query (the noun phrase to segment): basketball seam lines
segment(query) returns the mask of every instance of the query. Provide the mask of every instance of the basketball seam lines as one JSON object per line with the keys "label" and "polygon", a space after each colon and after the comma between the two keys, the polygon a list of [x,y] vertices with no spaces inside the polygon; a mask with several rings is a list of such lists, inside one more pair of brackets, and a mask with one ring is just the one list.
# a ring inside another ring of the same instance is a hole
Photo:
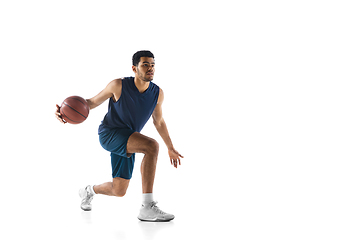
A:
{"label": "basketball seam lines", "polygon": [[[77,98],[73,97],[68,97],[71,99],[77,100],[78,101],[83,104],[83,105],[87,107],[87,105]],[[86,100],[85,99],[85,101],[86,101]]]}
{"label": "basketball seam lines", "polygon": [[70,118],[62,111],[62,113],[61,114],[65,116],[65,117],[74,122],[81,123],[81,121],[77,121],[73,120]]}
{"label": "basketball seam lines", "polygon": [[86,117],[75,109],[73,108],[65,102],[63,103],[70,108],[75,111],[86,119]]}

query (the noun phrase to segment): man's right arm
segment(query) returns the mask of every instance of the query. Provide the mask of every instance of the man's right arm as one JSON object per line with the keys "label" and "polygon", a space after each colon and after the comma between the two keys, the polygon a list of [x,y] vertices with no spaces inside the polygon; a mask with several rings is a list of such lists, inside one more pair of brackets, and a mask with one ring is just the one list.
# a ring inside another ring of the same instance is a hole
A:
{"label": "man's right arm", "polygon": [[96,108],[96,107],[100,105],[105,101],[111,97],[116,101],[120,98],[122,86],[122,82],[121,79],[115,79],[108,84],[104,90],[103,90],[98,94],[92,98],[86,100],[88,104],[90,109]]}
{"label": "man's right arm", "polygon": [[[111,97],[116,101],[119,99],[122,91],[122,79],[116,79],[112,81],[101,91],[101,92],[92,98],[86,100],[88,104],[90,109],[93,109],[100,105],[105,101]],[[55,115],[58,120],[63,123],[66,123],[62,118],[60,111],[60,106],[56,104],[57,109],[56,110]]]}

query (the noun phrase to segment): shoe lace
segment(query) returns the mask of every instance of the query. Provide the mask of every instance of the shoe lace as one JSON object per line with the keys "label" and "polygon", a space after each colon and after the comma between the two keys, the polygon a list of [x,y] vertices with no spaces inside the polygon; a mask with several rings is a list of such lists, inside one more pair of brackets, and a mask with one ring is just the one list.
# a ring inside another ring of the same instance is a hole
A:
{"label": "shoe lace", "polygon": [[87,196],[85,201],[90,204],[93,199],[93,196],[89,195]]}
{"label": "shoe lace", "polygon": [[156,212],[162,214],[166,214],[166,213],[159,209],[157,205],[156,207],[156,204],[159,203],[155,201],[151,203],[150,208],[151,208]]}
{"label": "shoe lace", "polygon": [[89,204],[90,204],[93,199],[94,195],[92,194],[91,193],[88,189],[86,189],[87,193],[87,195],[83,201],[84,203]]}

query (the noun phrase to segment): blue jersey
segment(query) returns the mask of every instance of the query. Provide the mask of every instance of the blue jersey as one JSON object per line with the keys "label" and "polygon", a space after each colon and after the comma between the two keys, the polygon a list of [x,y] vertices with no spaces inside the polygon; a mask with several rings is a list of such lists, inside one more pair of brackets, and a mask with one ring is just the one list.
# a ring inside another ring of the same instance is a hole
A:
{"label": "blue jersey", "polygon": [[117,102],[114,102],[112,97],[109,100],[108,111],[98,129],[99,134],[104,131],[115,128],[128,128],[133,130],[137,132],[140,132],[152,114],[157,104],[159,93],[159,88],[155,83],[150,82],[148,89],[144,93],[140,93],[135,85],[134,81],[134,77],[130,77],[122,79],[122,92],[120,98]]}

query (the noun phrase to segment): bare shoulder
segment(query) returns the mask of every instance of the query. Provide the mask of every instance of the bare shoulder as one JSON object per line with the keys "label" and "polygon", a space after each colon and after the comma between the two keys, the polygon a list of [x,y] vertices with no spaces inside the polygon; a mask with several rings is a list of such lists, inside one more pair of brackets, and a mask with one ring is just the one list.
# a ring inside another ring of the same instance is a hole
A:
{"label": "bare shoulder", "polygon": [[164,94],[163,90],[159,87],[159,93],[158,100],[157,104],[162,104],[164,100]]}
{"label": "bare shoulder", "polygon": [[120,79],[116,79],[110,82],[109,85],[109,86],[119,88],[117,87],[122,87],[122,78],[118,78]]}
{"label": "bare shoulder", "polygon": [[108,85],[107,87],[109,91],[113,93],[117,92],[121,92],[122,86],[122,79],[120,78],[121,79],[116,79],[111,81]]}
{"label": "bare shoulder", "polygon": [[113,100],[116,102],[120,98],[122,90],[122,79],[120,78],[118,79],[116,79],[112,81],[108,84],[109,91],[111,92],[113,96]]}

